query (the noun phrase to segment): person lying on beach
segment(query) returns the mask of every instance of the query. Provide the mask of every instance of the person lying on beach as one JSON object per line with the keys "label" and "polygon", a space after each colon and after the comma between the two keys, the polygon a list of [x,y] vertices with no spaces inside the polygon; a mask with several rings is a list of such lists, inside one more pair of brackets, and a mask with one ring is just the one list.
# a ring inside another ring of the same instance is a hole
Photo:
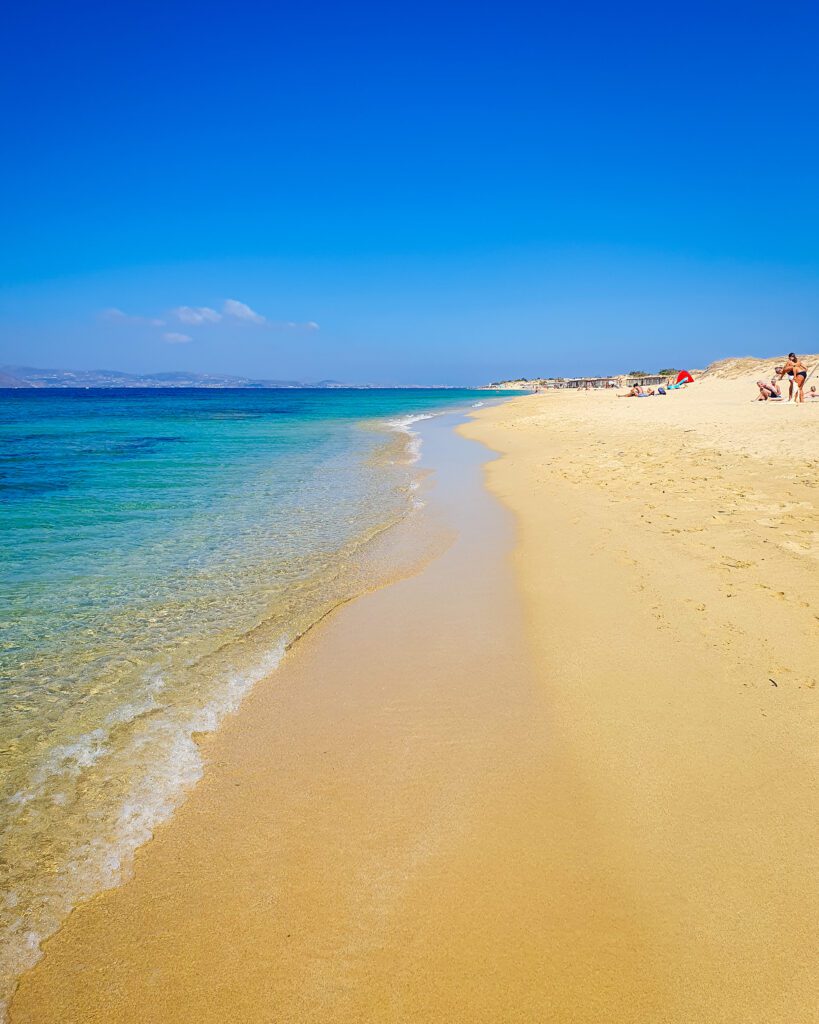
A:
{"label": "person lying on beach", "polygon": [[816,386],[811,386],[810,390],[807,397],[810,399],[819,399],[819,393],[817,393]]}
{"label": "person lying on beach", "polygon": [[769,384],[759,379],[756,383],[760,393],[757,401],[778,400],[782,399],[781,391],[775,377]]}
{"label": "person lying on beach", "polygon": [[788,355],[788,360],[784,367],[777,371],[780,379],[787,373],[790,379],[789,396],[788,401],[792,401],[793,395],[794,385],[796,385],[796,390],[795,402],[800,403],[804,402],[804,394],[803,390],[808,374],[807,367],[795,353],[791,352]]}
{"label": "person lying on beach", "polygon": [[635,385],[624,395],[618,395],[618,397],[650,397],[655,395],[654,389],[650,388],[644,390],[642,387]]}

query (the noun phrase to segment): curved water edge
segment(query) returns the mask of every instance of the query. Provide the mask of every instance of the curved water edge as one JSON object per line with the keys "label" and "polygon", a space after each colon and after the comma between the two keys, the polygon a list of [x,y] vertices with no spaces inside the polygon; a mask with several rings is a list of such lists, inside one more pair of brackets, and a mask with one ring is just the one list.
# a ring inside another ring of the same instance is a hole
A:
{"label": "curved water edge", "polygon": [[[380,482],[371,492],[364,486],[343,511],[354,512],[362,502],[379,501],[378,514],[347,522],[347,539],[333,548],[319,531],[318,550],[297,551],[298,572],[283,573],[283,588],[265,582],[265,573],[282,575],[282,566],[260,559],[250,587],[227,590],[219,599],[248,600],[253,614],[237,628],[216,628],[212,609],[202,599],[202,590],[222,579],[210,565],[190,598],[195,611],[204,612],[198,630],[162,632],[158,626],[180,610],[167,607],[166,594],[149,595],[149,611],[104,604],[111,592],[89,596],[111,614],[126,650],[100,650],[106,634],[92,635],[95,650],[81,650],[74,692],[61,692],[57,674],[35,676],[45,692],[24,695],[25,711],[32,712],[41,696],[46,708],[57,704],[58,714],[43,711],[43,724],[21,731],[31,741],[26,771],[9,773],[14,784],[5,790],[3,860],[8,874],[0,916],[4,933],[0,969],[4,998],[10,997],[17,976],[38,960],[42,941],[54,932],[76,903],[118,883],[128,874],[136,850],[151,838],[156,825],[169,818],[204,771],[196,734],[213,731],[258,681],[274,671],[286,649],[335,606],[406,571],[423,558],[421,550],[385,557],[384,536],[420,508],[419,438],[413,424],[436,413],[423,411],[390,418],[357,417],[354,430],[378,437],[355,453],[359,464],[375,470]],[[141,650],[128,666],[133,634],[148,627],[179,646],[172,651]],[[59,642],[21,661],[24,677],[46,669]],[[26,745],[5,733],[4,752],[13,758]],[[156,452],[156,446],[119,444],[117,452]],[[178,574],[202,571],[187,552]],[[124,544],[119,553],[127,570],[132,553]],[[335,448],[321,468],[332,474]],[[342,482],[356,476],[345,463]],[[221,410],[219,418],[242,418]]]}

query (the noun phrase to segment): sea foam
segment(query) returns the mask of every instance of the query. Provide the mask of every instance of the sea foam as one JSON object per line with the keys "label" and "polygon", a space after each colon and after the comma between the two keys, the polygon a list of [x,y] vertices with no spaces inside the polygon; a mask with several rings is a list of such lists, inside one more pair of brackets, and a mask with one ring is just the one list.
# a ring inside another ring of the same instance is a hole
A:
{"label": "sea foam", "polygon": [[[68,776],[78,778],[112,751],[106,744],[112,730],[154,713],[151,721],[132,737],[128,746],[117,751],[121,762],[144,763],[144,753],[152,763],[149,771],[135,772],[116,816],[107,828],[75,846],[58,870],[56,881],[59,895],[43,889],[38,900],[46,911],[35,924],[14,913],[20,905],[20,894],[10,890],[3,895],[6,914],[0,968],[7,978],[32,967],[41,958],[41,943],[53,933],[74,905],[94,894],[119,884],[130,870],[136,850],[151,839],[157,826],[170,817],[193,785],[202,777],[204,765],[195,735],[215,731],[225,715],[236,712],[251,689],[279,666],[287,647],[283,641],[265,654],[252,669],[230,674],[218,694],[200,709],[181,717],[175,709],[163,709],[155,697],[165,686],[163,679],[154,677],[145,688],[143,699],[124,706],[107,717],[110,730],[100,728],[78,738],[74,743],[54,748],[33,774],[30,786],[14,794],[9,802],[19,811],[46,796],[49,782]],[[0,999],[0,1019],[5,1019],[9,990]]]}

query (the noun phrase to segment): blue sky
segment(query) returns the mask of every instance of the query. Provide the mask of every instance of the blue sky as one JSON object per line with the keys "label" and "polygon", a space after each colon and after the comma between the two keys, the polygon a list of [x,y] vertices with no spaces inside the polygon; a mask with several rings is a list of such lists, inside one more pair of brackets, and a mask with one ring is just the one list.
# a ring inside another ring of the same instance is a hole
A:
{"label": "blue sky", "polygon": [[817,132],[819,8],[806,4],[430,4],[180,4],[41,4],[11,10],[4,27],[0,73],[4,95],[0,277],[0,363],[144,371],[182,368],[272,377],[404,383],[472,383],[506,376],[702,364],[724,355],[819,349],[819,136]]}

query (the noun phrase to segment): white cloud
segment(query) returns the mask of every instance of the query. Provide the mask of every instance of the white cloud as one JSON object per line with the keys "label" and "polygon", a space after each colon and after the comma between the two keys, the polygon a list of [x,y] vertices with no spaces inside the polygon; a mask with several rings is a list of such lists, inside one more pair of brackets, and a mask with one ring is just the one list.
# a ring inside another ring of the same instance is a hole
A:
{"label": "white cloud", "polygon": [[[270,321],[243,302],[233,299],[226,299],[220,312],[210,307],[177,306],[169,311],[169,316],[183,324],[191,326],[198,326],[217,323],[228,317],[251,324],[264,325],[275,331],[298,331],[311,332],[320,330],[319,325],[316,321],[298,322],[289,321],[285,322]],[[116,307],[110,307],[99,312],[99,319],[114,323],[162,327],[166,326],[166,321],[162,319],[131,315]],[[175,332],[169,332],[163,335],[165,340],[171,343],[186,343],[193,339],[187,335]]]}
{"label": "white cloud", "polygon": [[130,315],[118,308],[112,307],[101,311],[99,315],[100,319],[115,322],[154,326],[159,327],[165,325],[165,321],[157,318],[148,318],[134,315]]}
{"label": "white cloud", "polygon": [[295,322],[290,321],[286,322],[272,322],[268,325],[275,330],[296,331],[306,331],[310,332],[319,330],[319,324],[314,321],[302,322]]}
{"label": "white cloud", "polygon": [[171,310],[171,314],[176,317],[179,321],[186,324],[197,325],[208,323],[216,323],[222,319],[222,315],[214,309],[207,307],[200,307],[180,306]]}
{"label": "white cloud", "polygon": [[238,319],[257,324],[262,324],[266,322],[266,318],[260,314],[256,313],[251,307],[244,303],[234,299],[226,299],[223,305],[223,311],[225,315],[234,317]]}

